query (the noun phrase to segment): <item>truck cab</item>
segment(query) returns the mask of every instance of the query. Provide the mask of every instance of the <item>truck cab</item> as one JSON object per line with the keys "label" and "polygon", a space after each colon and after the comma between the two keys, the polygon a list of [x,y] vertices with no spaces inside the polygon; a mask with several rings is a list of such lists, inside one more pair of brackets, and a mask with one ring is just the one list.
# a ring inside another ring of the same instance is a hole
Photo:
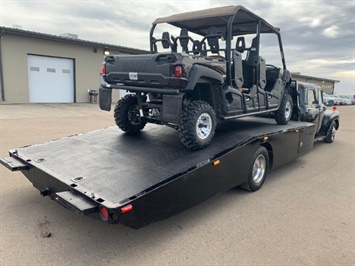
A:
{"label": "truck cab", "polygon": [[321,87],[315,84],[309,83],[299,82],[295,81],[293,86],[297,88],[297,94],[296,102],[294,98],[294,109],[298,110],[298,112],[294,112],[293,120],[297,120],[301,121],[308,122],[315,124],[317,129],[316,131],[315,140],[319,140],[323,139],[324,141],[329,143],[334,141],[335,133],[339,126],[339,113],[334,106],[332,110],[331,110],[324,104],[323,91]]}

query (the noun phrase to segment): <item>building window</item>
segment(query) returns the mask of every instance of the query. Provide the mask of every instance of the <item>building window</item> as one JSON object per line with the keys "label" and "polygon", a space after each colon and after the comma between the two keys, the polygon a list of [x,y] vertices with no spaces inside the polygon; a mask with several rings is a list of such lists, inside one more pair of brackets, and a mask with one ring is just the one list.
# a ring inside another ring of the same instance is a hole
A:
{"label": "building window", "polygon": [[54,68],[47,68],[47,72],[54,73],[56,73],[56,69]]}
{"label": "building window", "polygon": [[62,69],[62,73],[66,74],[70,74],[72,72],[68,69]]}
{"label": "building window", "polygon": [[31,71],[39,72],[40,70],[40,68],[39,67],[35,67],[31,66],[30,68],[30,72]]}

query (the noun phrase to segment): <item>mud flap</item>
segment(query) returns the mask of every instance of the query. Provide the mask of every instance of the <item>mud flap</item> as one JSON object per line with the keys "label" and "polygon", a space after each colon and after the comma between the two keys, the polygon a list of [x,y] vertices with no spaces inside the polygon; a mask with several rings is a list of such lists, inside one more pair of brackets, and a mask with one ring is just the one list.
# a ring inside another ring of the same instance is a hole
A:
{"label": "mud flap", "polygon": [[162,120],[166,123],[171,123],[179,125],[180,121],[181,112],[182,108],[183,94],[179,94],[181,95],[163,95],[162,116]]}
{"label": "mud flap", "polygon": [[112,89],[108,89],[100,87],[99,90],[99,105],[101,110],[111,111],[112,95]]}

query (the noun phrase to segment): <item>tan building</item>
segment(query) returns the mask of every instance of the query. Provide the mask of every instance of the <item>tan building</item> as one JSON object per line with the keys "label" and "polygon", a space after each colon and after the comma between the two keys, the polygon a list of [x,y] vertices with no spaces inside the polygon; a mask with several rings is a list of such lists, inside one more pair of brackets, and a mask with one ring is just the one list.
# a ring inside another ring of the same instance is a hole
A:
{"label": "tan building", "polygon": [[302,75],[299,73],[292,73],[292,78],[298,81],[303,82],[312,83],[316,84],[322,88],[324,92],[328,94],[332,94],[334,93],[335,83],[339,83],[341,81],[337,80],[327,79],[319,77],[317,77]]}
{"label": "tan building", "polygon": [[[78,39],[78,35],[66,33],[60,36],[22,30],[15,28],[0,27],[0,104],[13,103],[74,103],[89,102],[90,98],[88,90],[97,90],[99,86],[99,74],[101,70],[101,65],[105,51],[111,54],[137,54],[148,53],[146,51],[125,47],[94,42]],[[299,73],[292,73],[292,77],[297,80],[305,82],[315,83],[321,86],[326,93],[333,94],[335,83],[340,81],[302,75]],[[114,90],[113,99],[119,99],[120,90]]]}
{"label": "tan building", "polygon": [[[90,99],[88,90],[98,90],[99,84],[99,75],[105,51],[110,52],[110,54],[139,54],[146,53],[146,51],[130,48],[82,40],[75,34],[65,34],[61,36],[52,35],[28,31],[12,28],[0,27],[0,89],[1,93],[0,104],[13,103],[32,103],[69,102],[75,103],[88,102]],[[118,99],[118,90],[114,90]]]}

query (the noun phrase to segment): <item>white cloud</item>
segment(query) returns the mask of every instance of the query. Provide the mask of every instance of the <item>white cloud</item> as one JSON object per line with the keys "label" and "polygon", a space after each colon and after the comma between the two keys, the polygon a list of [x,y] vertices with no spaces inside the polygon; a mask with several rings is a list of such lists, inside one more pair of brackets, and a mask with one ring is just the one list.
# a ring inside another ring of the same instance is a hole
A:
{"label": "white cloud", "polygon": [[321,24],[322,20],[321,18],[316,18],[312,20],[310,24],[311,27],[313,28],[317,27]]}
{"label": "white cloud", "polygon": [[336,26],[334,25],[330,27],[325,29],[323,32],[324,35],[329,38],[334,38],[338,36],[338,32],[339,28]]}

